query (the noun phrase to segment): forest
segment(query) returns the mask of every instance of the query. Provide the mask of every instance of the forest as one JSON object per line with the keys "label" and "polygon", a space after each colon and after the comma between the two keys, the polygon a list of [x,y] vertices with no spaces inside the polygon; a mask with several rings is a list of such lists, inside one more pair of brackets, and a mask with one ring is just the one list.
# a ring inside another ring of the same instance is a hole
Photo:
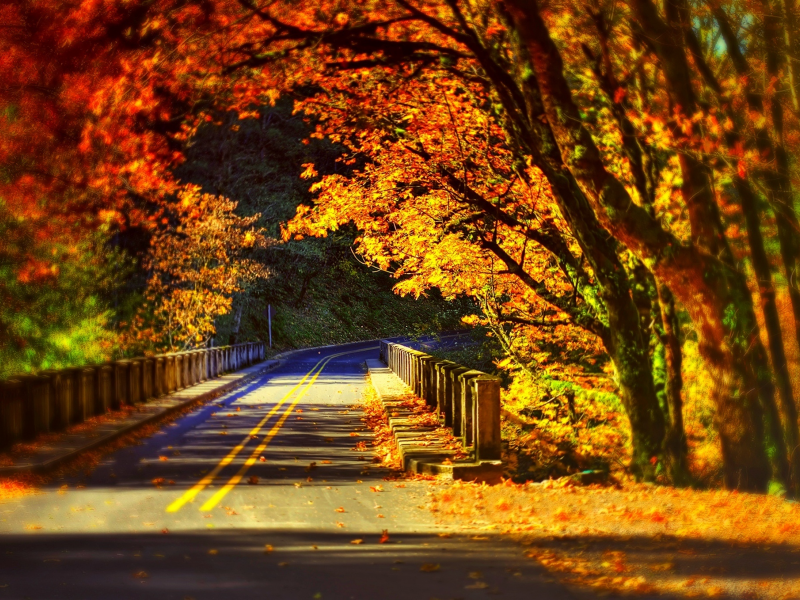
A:
{"label": "forest", "polygon": [[79,0],[74,2],[18,0],[0,4],[0,350],[2,375],[154,352],[265,338],[267,304],[276,308],[275,337],[285,347],[473,327],[482,344],[466,358],[502,375],[509,458],[523,481],[594,468],[647,482],[708,486],[793,496],[800,494],[800,436],[796,390],[800,387],[800,239],[798,235],[800,14],[793,0],[328,0],[314,3],[283,0]]}

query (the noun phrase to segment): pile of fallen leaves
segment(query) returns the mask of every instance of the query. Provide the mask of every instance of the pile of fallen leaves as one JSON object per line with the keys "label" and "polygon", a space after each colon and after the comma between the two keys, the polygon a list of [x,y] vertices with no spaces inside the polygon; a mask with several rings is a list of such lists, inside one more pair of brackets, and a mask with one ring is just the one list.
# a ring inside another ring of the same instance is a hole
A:
{"label": "pile of fallen leaves", "polygon": [[685,597],[730,597],[754,599],[787,599],[800,597],[800,504],[779,498],[725,491],[702,491],[626,483],[624,487],[576,486],[571,479],[517,485],[508,481],[495,487],[457,482],[443,491],[432,492],[432,508],[443,523],[514,536],[527,547],[526,554],[557,574],[566,583],[605,593],[660,594]]}
{"label": "pile of fallen leaves", "polygon": [[403,466],[400,457],[391,429],[388,422],[388,417],[384,406],[372,385],[367,385],[365,392],[362,396],[359,407],[363,412],[362,422],[373,432],[373,451],[380,459],[380,465],[393,470],[402,470]]}

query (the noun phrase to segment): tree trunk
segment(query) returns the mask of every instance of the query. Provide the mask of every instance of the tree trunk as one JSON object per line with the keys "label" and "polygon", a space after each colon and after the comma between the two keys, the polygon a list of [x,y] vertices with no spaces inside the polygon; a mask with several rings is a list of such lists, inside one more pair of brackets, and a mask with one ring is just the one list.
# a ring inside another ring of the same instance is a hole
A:
{"label": "tree trunk", "polygon": [[231,345],[236,344],[239,336],[240,328],[242,313],[243,308],[241,304],[237,307],[234,318],[234,326],[231,332],[229,339],[229,344]]}
{"label": "tree trunk", "polygon": [[665,390],[669,414],[669,422],[665,439],[665,454],[670,462],[669,467],[673,482],[677,485],[689,485],[691,481],[688,466],[688,446],[684,426],[682,411],[683,406],[682,395],[682,350],[680,336],[680,326],[673,296],[667,285],[657,283],[658,300],[661,316],[666,363],[666,385]]}
{"label": "tree trunk", "polygon": [[749,298],[742,297],[730,268],[696,247],[683,245],[633,202],[625,187],[605,169],[594,141],[584,127],[563,73],[563,63],[534,2],[530,0],[509,0],[516,26],[530,54],[547,117],[566,165],[572,173],[606,229],[626,245],[668,286],[689,312],[697,326],[701,352],[716,384],[711,396],[717,408],[717,423],[723,452],[725,483],[730,487],[756,491],[766,491],[771,472],[763,423],[764,415],[756,394],[757,382],[747,348],[758,340],[752,338],[755,324]]}

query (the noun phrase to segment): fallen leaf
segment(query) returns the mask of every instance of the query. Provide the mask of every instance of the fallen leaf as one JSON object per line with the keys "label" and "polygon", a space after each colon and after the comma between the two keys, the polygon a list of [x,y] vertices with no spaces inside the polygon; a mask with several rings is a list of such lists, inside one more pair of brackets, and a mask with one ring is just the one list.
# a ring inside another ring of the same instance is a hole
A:
{"label": "fallen leaf", "polygon": [[356,432],[350,432],[349,436],[352,437],[359,437],[359,434]]}
{"label": "fallen leaf", "polygon": [[371,491],[376,492],[382,492],[384,491],[382,485],[378,485],[376,486],[370,486]]}
{"label": "fallen leaf", "polygon": [[322,464],[332,464],[332,461],[328,460],[324,460],[323,459]]}
{"label": "fallen leaf", "polygon": [[264,547],[264,553],[267,554],[273,552],[274,548],[271,544],[266,544]]}
{"label": "fallen leaf", "polygon": [[[389,537],[388,530],[384,529],[379,540],[380,545],[389,541]],[[379,515],[379,517],[381,516],[383,515]]]}
{"label": "fallen leaf", "polygon": [[306,472],[308,472],[318,467],[316,462],[312,462],[305,468]]}
{"label": "fallen leaf", "polygon": [[208,554],[211,555],[216,555],[218,554],[218,550],[216,549],[210,549],[209,551],[208,549]]}
{"label": "fallen leaf", "polygon": [[262,456],[259,458],[260,462],[266,462],[266,458],[263,456]]}
{"label": "fallen leaf", "polygon": [[363,539],[355,539],[350,541],[351,544],[359,545],[363,543]]}
{"label": "fallen leaf", "polygon": [[160,457],[159,455],[159,460],[162,461],[167,461],[170,459],[166,456],[161,455]]}
{"label": "fallen leaf", "polygon": [[149,577],[149,575],[144,571],[139,571],[133,574],[134,578],[144,579]]}
{"label": "fallen leaf", "polygon": [[335,512],[342,513],[346,512],[344,508],[343,507],[339,507],[335,509]]}
{"label": "fallen leaf", "polygon": [[162,534],[169,534],[169,532],[168,528],[163,528],[161,531]]}
{"label": "fallen leaf", "polygon": [[380,514],[379,515],[378,513],[377,518],[385,518],[384,515]]}
{"label": "fallen leaf", "polygon": [[248,479],[248,483],[252,485],[255,485],[259,483],[259,477],[254,475]]}
{"label": "fallen leaf", "polygon": [[476,581],[475,583],[471,584],[465,586],[465,589],[485,589],[489,587],[489,584],[483,581]]}
{"label": "fallen leaf", "polygon": [[420,567],[420,571],[425,572],[435,572],[440,570],[440,565],[437,563],[425,563]]}
{"label": "fallen leaf", "polygon": [[158,478],[154,478],[151,482],[154,486],[159,487],[164,483],[165,479],[160,477]]}
{"label": "fallen leaf", "polygon": [[345,527],[345,524],[342,522],[336,522],[336,526],[341,528]]}
{"label": "fallen leaf", "polygon": [[39,530],[43,529],[43,526],[39,525],[32,524],[30,525],[26,525],[25,528],[27,530]]}

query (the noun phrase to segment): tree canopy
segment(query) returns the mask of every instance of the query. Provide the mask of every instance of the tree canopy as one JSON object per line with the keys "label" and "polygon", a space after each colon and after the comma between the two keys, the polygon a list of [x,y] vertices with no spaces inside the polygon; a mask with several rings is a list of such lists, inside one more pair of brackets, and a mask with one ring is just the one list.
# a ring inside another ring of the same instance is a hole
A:
{"label": "tree canopy", "polygon": [[[32,243],[4,243],[4,296],[30,281],[57,282],[63,259],[56,247],[80,250],[91,238],[137,228],[146,232],[152,249],[143,263],[153,305],[130,322],[132,333],[205,344],[214,334],[213,316],[229,311],[231,295],[267,271],[252,253],[267,244],[253,214],[235,215],[235,202],[197,190],[181,178],[181,165],[207,122],[236,130],[243,123],[284,98],[315,128],[303,145],[327,139],[339,149],[334,168],[307,161],[301,174],[314,194],[283,229],[284,241],[356,226],[355,250],[366,262],[397,277],[397,292],[419,296],[436,287],[447,298],[471,296],[481,308],[472,320],[489,326],[506,355],[497,368],[568,378],[576,355],[605,354],[613,367],[614,384],[630,423],[633,472],[640,478],[689,483],[689,448],[683,422],[686,343],[695,344],[707,373],[727,486],[741,489],[800,491],[800,439],[793,377],[800,339],[800,301],[797,203],[798,81],[797,10],[793,0],[592,0],[409,0],[305,3],[208,0],[201,2],[19,2],[2,5],[2,125],[0,197],[8,228]],[[180,312],[181,333],[163,325]]]}

